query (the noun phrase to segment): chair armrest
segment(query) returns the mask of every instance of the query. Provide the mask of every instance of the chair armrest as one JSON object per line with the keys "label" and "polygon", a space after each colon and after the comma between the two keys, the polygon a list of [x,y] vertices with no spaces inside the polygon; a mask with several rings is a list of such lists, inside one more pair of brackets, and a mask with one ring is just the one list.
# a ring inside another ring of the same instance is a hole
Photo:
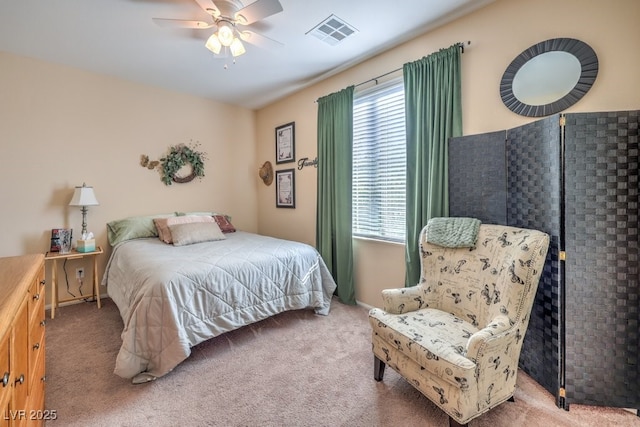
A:
{"label": "chair armrest", "polygon": [[385,311],[392,314],[401,314],[407,312],[418,310],[424,306],[423,291],[419,286],[406,288],[386,289],[382,291],[383,305],[384,312]]}
{"label": "chair armrest", "polygon": [[473,334],[469,339],[466,346],[466,357],[476,363],[478,354],[482,347],[491,339],[496,339],[503,333],[509,330],[511,326],[509,319],[506,315],[498,315],[484,328]]}

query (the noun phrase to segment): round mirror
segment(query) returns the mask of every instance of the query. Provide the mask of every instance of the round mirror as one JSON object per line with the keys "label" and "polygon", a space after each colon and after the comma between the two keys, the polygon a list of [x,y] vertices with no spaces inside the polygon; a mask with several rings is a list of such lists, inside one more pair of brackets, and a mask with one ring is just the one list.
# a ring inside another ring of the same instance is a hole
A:
{"label": "round mirror", "polygon": [[598,60],[596,54],[590,46],[578,40],[565,38],[548,40],[537,44],[526,50],[513,60],[506,70],[502,78],[500,86],[500,93],[504,104],[511,110],[518,114],[531,117],[539,117],[554,114],[563,110],[574,104],[586,94],[593,84],[598,72]]}

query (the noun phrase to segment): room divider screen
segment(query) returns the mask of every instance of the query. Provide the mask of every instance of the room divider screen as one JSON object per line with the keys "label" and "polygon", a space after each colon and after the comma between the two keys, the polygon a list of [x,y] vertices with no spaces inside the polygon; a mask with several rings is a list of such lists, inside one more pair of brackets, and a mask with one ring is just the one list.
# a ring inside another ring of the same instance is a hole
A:
{"label": "room divider screen", "polygon": [[551,116],[510,130],[453,138],[449,142],[449,171],[450,215],[476,217],[487,223],[495,223],[542,230],[551,236],[550,247],[534,305],[520,360],[520,367],[556,397],[558,406],[568,410],[571,403],[630,408],[640,408],[640,289],[638,265],[638,134],[639,110],[596,113],[575,113]]}

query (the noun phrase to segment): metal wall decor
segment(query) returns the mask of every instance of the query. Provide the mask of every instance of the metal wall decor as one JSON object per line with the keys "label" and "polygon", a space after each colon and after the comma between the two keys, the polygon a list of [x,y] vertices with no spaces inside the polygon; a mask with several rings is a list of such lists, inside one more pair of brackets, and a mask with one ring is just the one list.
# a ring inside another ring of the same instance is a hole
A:
{"label": "metal wall decor", "polygon": [[305,157],[298,160],[298,170],[301,170],[305,167],[310,166],[314,166],[316,169],[318,166],[318,157],[317,157],[313,160],[309,160],[309,157]]}
{"label": "metal wall decor", "polygon": [[505,106],[515,113],[530,117],[540,117],[555,114],[568,108],[580,100],[591,88],[597,76],[599,65],[597,55],[589,45],[579,40],[568,38],[554,38],[535,44],[518,55],[509,65],[503,75],[500,84],[500,95]]}

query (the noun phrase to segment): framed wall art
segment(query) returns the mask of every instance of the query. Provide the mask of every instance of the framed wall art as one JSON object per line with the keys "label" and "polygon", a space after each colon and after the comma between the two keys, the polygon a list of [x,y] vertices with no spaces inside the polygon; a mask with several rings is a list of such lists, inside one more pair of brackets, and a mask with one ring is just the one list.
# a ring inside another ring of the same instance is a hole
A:
{"label": "framed wall art", "polygon": [[295,161],[295,121],[275,128],[276,164],[286,163]]}
{"label": "framed wall art", "polygon": [[284,170],[279,170],[275,172],[276,188],[276,207],[281,208],[295,208],[295,169],[288,169]]}

